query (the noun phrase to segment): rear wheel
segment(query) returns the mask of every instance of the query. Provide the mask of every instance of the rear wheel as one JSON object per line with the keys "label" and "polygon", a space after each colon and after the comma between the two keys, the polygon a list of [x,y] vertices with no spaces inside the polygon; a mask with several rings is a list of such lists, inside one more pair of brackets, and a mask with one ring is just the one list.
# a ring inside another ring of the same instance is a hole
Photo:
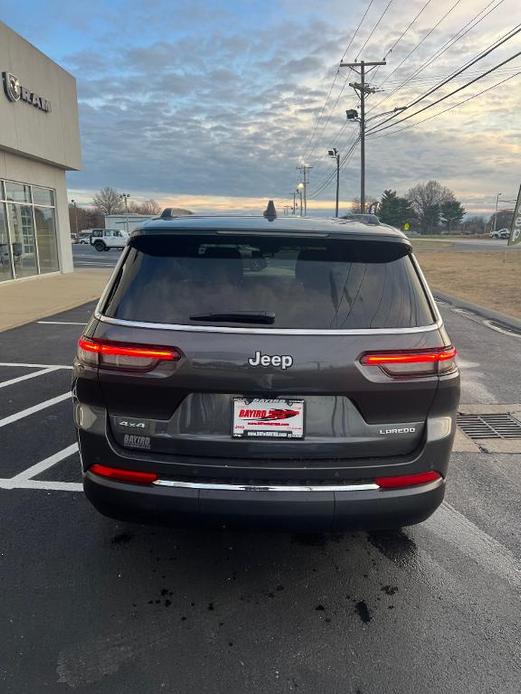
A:
{"label": "rear wheel", "polygon": [[105,250],[108,250],[104,242],[100,240],[96,240],[94,243],[94,245],[95,249],[99,252],[101,252]]}

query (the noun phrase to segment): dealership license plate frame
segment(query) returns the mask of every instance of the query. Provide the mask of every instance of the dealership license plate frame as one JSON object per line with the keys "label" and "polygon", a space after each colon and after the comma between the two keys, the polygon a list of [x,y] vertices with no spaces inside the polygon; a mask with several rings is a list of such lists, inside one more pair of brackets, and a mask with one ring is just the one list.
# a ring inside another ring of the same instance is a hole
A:
{"label": "dealership license plate frame", "polygon": [[[261,440],[303,440],[305,436],[305,401],[301,398],[257,398],[235,397],[232,404],[232,438],[236,439]],[[298,412],[295,416],[270,419],[264,419],[260,416],[243,417],[239,416],[241,409],[256,411],[265,411],[268,416],[271,411],[287,409]]]}

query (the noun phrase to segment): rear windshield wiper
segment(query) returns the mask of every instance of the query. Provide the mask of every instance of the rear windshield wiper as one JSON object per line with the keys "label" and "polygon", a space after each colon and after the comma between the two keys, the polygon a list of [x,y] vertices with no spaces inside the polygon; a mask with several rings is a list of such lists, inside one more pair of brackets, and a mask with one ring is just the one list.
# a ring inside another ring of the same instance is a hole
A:
{"label": "rear windshield wiper", "polygon": [[259,324],[273,324],[275,320],[275,314],[270,312],[262,312],[236,311],[238,312],[193,314],[189,316],[190,320],[200,321],[227,322]]}

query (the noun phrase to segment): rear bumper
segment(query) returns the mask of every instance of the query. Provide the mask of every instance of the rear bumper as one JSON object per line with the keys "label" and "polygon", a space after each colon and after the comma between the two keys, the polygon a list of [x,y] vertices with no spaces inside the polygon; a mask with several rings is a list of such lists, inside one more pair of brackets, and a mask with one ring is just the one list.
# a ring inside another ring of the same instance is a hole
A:
{"label": "rear bumper", "polygon": [[89,500],[102,514],[121,520],[179,526],[201,523],[239,527],[275,527],[281,529],[327,530],[344,528],[383,529],[418,523],[430,516],[442,502],[445,489],[445,479],[424,485],[397,490],[337,491],[272,491],[266,490],[240,491],[209,489],[143,486],[118,482],[99,477],[88,472],[84,476],[84,489]]}

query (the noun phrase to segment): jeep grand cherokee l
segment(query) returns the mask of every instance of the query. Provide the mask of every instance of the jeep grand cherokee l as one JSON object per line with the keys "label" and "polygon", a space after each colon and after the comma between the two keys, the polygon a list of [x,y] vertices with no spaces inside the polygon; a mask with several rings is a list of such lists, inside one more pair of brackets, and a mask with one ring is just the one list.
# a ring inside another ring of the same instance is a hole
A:
{"label": "jeep grand cherokee l", "polygon": [[324,528],[353,527],[394,527],[423,521],[442,502],[459,396],[459,379],[454,350],[406,236],[391,227],[370,227],[361,223],[303,218],[269,220],[262,217],[195,217],[155,221],[133,234],[79,343],[74,368],[73,393],[86,496],[101,513],[120,519],[176,524],[199,519],[221,524]]}

